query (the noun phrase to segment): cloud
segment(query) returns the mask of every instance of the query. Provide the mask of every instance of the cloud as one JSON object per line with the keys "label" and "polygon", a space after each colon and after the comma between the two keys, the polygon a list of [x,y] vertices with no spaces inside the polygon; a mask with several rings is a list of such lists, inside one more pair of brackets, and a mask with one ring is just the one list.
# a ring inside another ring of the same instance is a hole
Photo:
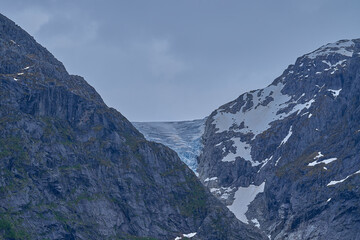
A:
{"label": "cloud", "polygon": [[[99,25],[96,21],[82,22],[77,21],[73,21],[73,19],[66,19],[58,17],[56,21],[49,23],[49,28],[53,28],[51,29],[46,29],[46,33],[43,33],[46,40],[46,44],[49,48],[53,49],[60,48],[69,48],[78,47],[91,42],[96,39],[98,35]],[[78,24],[71,24],[71,22],[75,22]],[[52,29],[56,29],[55,33],[54,31]]]}
{"label": "cloud", "polygon": [[25,30],[33,36],[39,33],[39,32],[51,19],[51,15],[43,9],[31,7],[29,8],[25,8],[17,11],[9,12],[10,16],[9,17],[18,24]]}
{"label": "cloud", "polygon": [[165,39],[153,39],[147,48],[149,67],[151,72],[154,76],[159,77],[165,79],[172,79],[176,76],[187,69],[186,65],[171,52],[171,46],[169,40]]}

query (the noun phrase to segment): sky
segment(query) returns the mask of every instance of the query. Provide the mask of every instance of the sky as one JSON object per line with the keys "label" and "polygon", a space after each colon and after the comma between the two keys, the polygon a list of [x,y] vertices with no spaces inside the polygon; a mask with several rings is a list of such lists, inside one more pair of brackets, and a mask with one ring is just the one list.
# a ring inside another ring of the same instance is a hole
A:
{"label": "sky", "polygon": [[0,0],[0,12],[14,21],[29,33],[64,64],[69,73],[83,76],[100,94],[108,106],[115,108],[131,121],[173,121],[199,119],[207,116],[218,107],[236,98],[246,91],[266,87],[300,56],[328,43],[343,39],[360,38],[360,1],[354,0],[199,0],[46,0]]}

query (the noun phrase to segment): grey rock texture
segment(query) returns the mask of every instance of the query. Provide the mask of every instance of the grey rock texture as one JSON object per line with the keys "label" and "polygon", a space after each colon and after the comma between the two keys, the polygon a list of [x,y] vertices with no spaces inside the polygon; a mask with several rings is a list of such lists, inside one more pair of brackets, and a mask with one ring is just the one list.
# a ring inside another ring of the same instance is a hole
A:
{"label": "grey rock texture", "polygon": [[181,160],[185,163],[195,172],[197,168],[197,159],[200,154],[203,147],[201,141],[205,126],[206,118],[204,119],[188,121],[168,122],[133,122],[132,124],[144,135],[147,140],[157,142],[165,145],[172,149],[177,153]]}
{"label": "grey rock texture", "polygon": [[203,138],[204,149],[199,159],[198,172],[203,183],[243,221],[258,227],[272,239],[360,239],[360,157],[360,39],[341,41],[326,45],[297,59],[295,64],[288,67],[281,76],[266,88],[245,93],[235,100],[220,107],[208,117]]}
{"label": "grey rock texture", "polygon": [[178,157],[176,153],[163,145],[147,141],[132,125],[125,117],[115,110],[106,106],[95,90],[80,77],[69,75],[63,65],[29,35],[4,16],[0,16],[0,239],[172,239],[183,234],[197,233],[193,239],[264,239],[264,236],[255,229],[242,223],[202,185],[195,175]]}

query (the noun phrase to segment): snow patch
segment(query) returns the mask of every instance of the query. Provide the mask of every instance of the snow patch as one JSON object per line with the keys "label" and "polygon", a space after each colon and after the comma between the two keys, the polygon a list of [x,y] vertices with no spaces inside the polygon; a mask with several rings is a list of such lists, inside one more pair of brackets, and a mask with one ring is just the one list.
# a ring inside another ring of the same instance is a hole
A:
{"label": "snow patch", "polygon": [[177,237],[173,240],[179,240],[183,239],[183,237],[188,238],[193,238],[197,233],[198,232],[193,232],[195,233],[183,234],[182,237],[178,237]]}
{"label": "snow patch", "polygon": [[[244,109],[248,104],[245,103],[238,112],[234,113],[225,112],[225,109],[218,109],[215,116],[213,118],[213,123],[216,129],[216,133],[220,133],[228,131],[240,132],[244,134],[253,134],[253,140],[257,135],[262,133],[271,127],[271,123],[277,120],[283,119],[288,116],[296,112],[299,114],[303,109],[309,109],[316,100],[312,99],[302,104],[297,103],[300,99],[291,101],[292,97],[281,92],[284,86],[281,82],[276,85],[271,85],[261,90],[257,90],[249,93],[242,94],[242,100],[247,102],[251,101],[252,105],[249,109]],[[287,108],[290,104],[293,107],[288,112],[280,111]],[[273,101],[266,101],[271,97]]]}
{"label": "snow patch", "polygon": [[320,151],[319,153],[318,151],[317,156],[314,157],[314,160],[318,159],[324,156]]}
{"label": "snow patch", "polygon": [[234,202],[230,205],[228,207],[235,215],[239,220],[245,223],[248,223],[248,219],[245,215],[248,209],[248,205],[253,201],[258,194],[264,192],[265,182],[264,182],[258,186],[254,185],[250,185],[247,187],[239,187],[235,194],[234,198],[235,198]]}
{"label": "snow patch", "polygon": [[276,160],[275,165],[276,166],[277,166],[279,161],[280,161],[281,157],[280,157]]}
{"label": "snow patch", "polygon": [[235,153],[231,152],[230,152],[220,161],[225,162],[235,162],[236,157],[240,157],[247,161],[251,162],[252,166],[256,166],[260,164],[253,161],[251,155],[251,146],[245,142],[243,142],[239,139],[241,138],[232,138],[231,141],[233,141],[233,146],[236,148]]}
{"label": "snow patch", "polygon": [[329,186],[336,185],[336,184],[344,182],[346,180],[350,177],[357,174],[360,174],[360,170],[352,174],[341,180],[337,181],[332,181],[326,185]]}
{"label": "snow patch", "polygon": [[339,41],[335,43],[331,43],[321,47],[313,52],[309,54],[305,55],[307,57],[311,59],[314,59],[319,56],[326,56],[330,54],[339,54],[348,57],[352,57],[353,53],[353,49],[351,49],[355,44],[353,41],[349,40],[342,40],[344,41]]}
{"label": "snow patch", "polygon": [[337,158],[328,158],[330,159],[326,159],[318,162],[316,161],[309,163],[308,166],[314,166],[322,163],[327,164],[331,163],[332,162],[337,160]]}
{"label": "snow patch", "polygon": [[335,98],[337,97],[342,89],[335,90],[331,89],[327,89],[327,91],[330,91]]}
{"label": "snow patch", "polygon": [[260,230],[260,225],[259,221],[255,218],[250,221],[253,222],[257,228],[258,227]]}
{"label": "snow patch", "polygon": [[231,194],[234,190],[236,188],[228,187],[222,187],[218,188],[210,188],[210,192],[219,197],[223,199],[228,199]]}
{"label": "snow patch", "polygon": [[218,179],[217,177],[213,177],[211,178],[207,178],[203,181],[205,182],[214,181]]}
{"label": "snow patch", "polygon": [[292,127],[291,125],[289,131],[287,135],[282,141],[280,144],[280,146],[286,143],[291,136],[292,134]]}

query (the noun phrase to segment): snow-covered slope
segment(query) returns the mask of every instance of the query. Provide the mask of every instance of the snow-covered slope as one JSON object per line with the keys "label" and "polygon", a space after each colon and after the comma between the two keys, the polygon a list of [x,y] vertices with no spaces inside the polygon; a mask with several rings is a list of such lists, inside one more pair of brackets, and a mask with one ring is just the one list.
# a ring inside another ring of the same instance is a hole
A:
{"label": "snow-covered slope", "polygon": [[290,65],[272,84],[265,88],[244,93],[235,100],[220,107],[208,117],[203,138],[204,147],[199,159],[198,173],[200,178],[210,191],[228,206],[240,220],[258,227],[273,239],[360,239],[360,235],[357,230],[360,226],[360,169],[360,39],[344,40],[329,44],[299,58],[294,65]]}
{"label": "snow-covered slope", "polygon": [[197,167],[197,158],[200,154],[201,148],[202,150],[201,138],[204,132],[204,128],[206,119],[202,119],[200,120],[187,121],[171,122],[133,122],[133,125],[144,135],[147,140],[156,142],[161,143],[169,147],[178,153],[180,159],[184,162],[195,172]]}

